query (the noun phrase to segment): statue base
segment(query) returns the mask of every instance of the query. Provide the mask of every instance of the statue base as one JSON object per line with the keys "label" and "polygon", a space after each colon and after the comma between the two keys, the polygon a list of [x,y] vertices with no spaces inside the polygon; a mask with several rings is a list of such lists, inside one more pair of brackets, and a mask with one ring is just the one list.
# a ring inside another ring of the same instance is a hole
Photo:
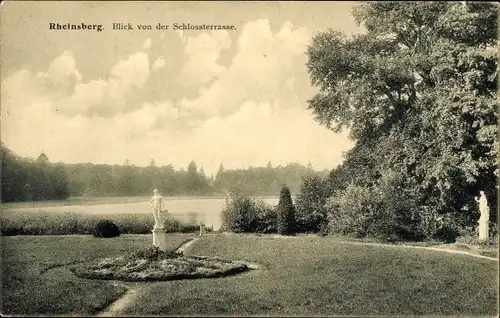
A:
{"label": "statue base", "polygon": [[489,224],[488,220],[481,220],[480,218],[480,221],[478,223],[479,241],[483,243],[484,244],[488,244],[489,242]]}
{"label": "statue base", "polygon": [[155,228],[152,230],[153,236],[153,246],[157,247],[162,251],[166,251],[167,249],[167,244],[166,233],[164,229],[162,228]]}

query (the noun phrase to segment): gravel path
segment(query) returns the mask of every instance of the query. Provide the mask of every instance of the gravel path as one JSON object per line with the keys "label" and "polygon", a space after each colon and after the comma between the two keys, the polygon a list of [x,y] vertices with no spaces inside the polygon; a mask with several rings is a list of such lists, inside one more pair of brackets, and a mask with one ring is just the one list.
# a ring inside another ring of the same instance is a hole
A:
{"label": "gravel path", "polygon": [[139,293],[140,288],[132,288],[128,287],[128,289],[126,293],[121,297],[115,301],[103,311],[96,316],[101,317],[110,317],[119,316],[122,310],[129,304],[134,301],[136,297]]}
{"label": "gravel path", "polygon": [[345,244],[360,245],[369,245],[389,247],[410,248],[417,249],[421,249],[430,250],[448,253],[452,254],[456,254],[467,255],[472,257],[486,259],[496,261],[500,260],[497,258],[485,256],[465,251],[444,248],[434,247],[419,246],[403,245],[388,244],[378,243],[364,242],[346,241],[342,241],[340,242]]}

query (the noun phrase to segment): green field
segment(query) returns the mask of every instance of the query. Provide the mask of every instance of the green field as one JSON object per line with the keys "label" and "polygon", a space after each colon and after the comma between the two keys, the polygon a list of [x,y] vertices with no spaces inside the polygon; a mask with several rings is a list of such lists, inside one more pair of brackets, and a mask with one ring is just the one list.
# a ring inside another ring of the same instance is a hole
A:
{"label": "green field", "polygon": [[[187,250],[188,254],[222,257],[228,259],[245,260],[262,265],[265,269],[251,271],[247,273],[219,279],[199,279],[142,284],[136,300],[124,307],[123,315],[306,315],[493,315],[497,313],[498,262],[469,256],[392,246],[356,245],[342,242],[341,238],[308,236],[287,238],[255,235],[207,235],[196,242]],[[40,274],[42,269],[64,263],[79,262],[122,253],[146,246],[151,238],[147,235],[127,235],[113,239],[98,239],[87,236],[2,237],[3,299],[3,313],[94,314],[125,292],[121,282],[115,287],[112,281],[85,280],[73,277],[65,267],[56,268]],[[187,235],[171,235],[171,243],[174,247],[186,239]]]}
{"label": "green field", "polygon": [[[102,310],[115,300],[125,293],[126,289],[123,284],[116,284],[111,281],[88,280],[75,277],[66,267],[60,265],[89,261],[98,258],[118,255],[130,252],[148,245],[151,239],[150,235],[124,235],[118,238],[104,239],[95,238],[91,236],[73,236],[27,236],[1,237],[2,251],[2,314],[48,314],[64,314],[85,315],[94,314]],[[178,246],[191,236],[178,234],[170,236],[169,242],[173,249]]]}

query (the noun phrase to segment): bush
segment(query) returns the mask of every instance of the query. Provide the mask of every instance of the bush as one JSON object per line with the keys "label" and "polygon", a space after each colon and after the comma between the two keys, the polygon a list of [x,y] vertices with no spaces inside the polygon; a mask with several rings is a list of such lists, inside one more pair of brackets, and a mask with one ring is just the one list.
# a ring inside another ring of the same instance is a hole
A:
{"label": "bush", "polygon": [[289,188],[286,185],[281,188],[279,202],[277,208],[277,230],[278,234],[285,235],[290,235],[296,232],[295,207],[294,207]]}
{"label": "bush", "polygon": [[247,196],[237,195],[233,195],[227,202],[221,213],[222,223],[222,230],[240,233],[245,232],[272,233],[276,233],[276,220],[277,218],[275,209],[264,202]]}
{"label": "bush", "polygon": [[[401,173],[390,170],[382,170],[376,183],[370,186],[348,185],[343,191],[335,193],[327,202],[326,207],[328,215],[328,231],[343,234],[353,234],[358,237],[368,236],[390,241],[421,241],[425,239],[443,241],[447,243],[454,243],[457,237],[471,235],[473,228],[467,227],[455,211],[445,212],[437,202],[433,203],[424,200],[416,190],[415,181]],[[421,205],[425,201],[429,205]]]}
{"label": "bush", "polygon": [[373,220],[374,221],[378,208],[374,202],[373,193],[370,188],[349,184],[347,188],[329,199],[325,207],[329,210],[328,219],[328,230],[330,233],[353,234],[357,237],[363,237],[368,235],[368,228]]}
{"label": "bush", "polygon": [[255,223],[255,232],[260,233],[268,234],[277,232],[276,226],[277,222],[277,212],[275,207],[272,207],[262,201],[255,201],[256,216]]}
{"label": "bush", "polygon": [[93,233],[95,237],[98,237],[107,238],[120,236],[120,231],[117,225],[112,222],[113,221],[107,220],[100,220],[96,225]]}
{"label": "bush", "polygon": [[154,246],[148,246],[148,247],[137,250],[129,254],[128,257],[130,259],[145,259],[149,261],[156,261],[162,259],[174,257],[179,257],[183,255],[183,252],[178,252],[174,249],[165,251],[161,251],[158,247]]}
{"label": "bush", "polygon": [[297,231],[305,233],[317,233],[327,221],[327,211],[325,205],[331,193],[329,184],[322,178],[314,174],[311,174],[303,177],[299,192],[295,201],[296,203],[296,211]]}
{"label": "bush", "polygon": [[236,233],[247,232],[255,232],[255,225],[257,217],[257,213],[255,207],[255,203],[254,199],[247,196],[233,195],[229,200],[226,205],[223,209],[221,213],[222,221],[222,225],[224,230],[228,230]]}
{"label": "bush", "polygon": [[199,226],[195,224],[188,224],[173,218],[166,221],[165,220],[164,227],[165,231],[169,233],[191,233],[195,232],[199,230]]}

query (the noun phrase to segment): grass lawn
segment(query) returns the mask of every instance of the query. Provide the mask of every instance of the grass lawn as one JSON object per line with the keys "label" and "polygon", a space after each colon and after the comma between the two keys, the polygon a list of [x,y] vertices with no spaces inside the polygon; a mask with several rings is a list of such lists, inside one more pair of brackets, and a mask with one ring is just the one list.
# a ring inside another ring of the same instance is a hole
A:
{"label": "grass lawn", "polygon": [[[309,236],[290,238],[233,234],[229,235],[208,235],[193,243],[186,253],[193,255],[218,256],[225,259],[242,260],[263,265],[264,269],[218,279],[202,279],[147,283],[138,283],[142,287],[133,302],[124,307],[123,315],[227,315],[275,315],[280,316],[301,315],[305,316],[320,315],[438,315],[473,316],[497,314],[498,262],[462,255],[393,246],[356,245],[341,242],[342,238]],[[81,279],[72,275],[66,267],[54,266],[127,253],[150,244],[151,235],[124,235],[118,238],[99,239],[88,236],[32,236],[2,237],[2,314],[47,314],[86,315],[98,313],[123,294],[128,283]],[[171,247],[179,246],[190,235],[171,235]]]}
{"label": "grass lawn", "polygon": [[[1,237],[2,301],[2,314],[6,315],[53,314],[61,314],[84,315],[94,314],[105,308],[112,302],[121,296],[126,290],[123,284],[117,284],[113,281],[88,280],[77,278],[64,267],[58,269],[57,265],[88,261],[98,258],[118,255],[130,252],[146,246],[151,243],[151,235],[123,235],[117,238],[100,239],[89,236],[78,236],[27,236]],[[171,235],[169,241],[174,249],[187,239],[190,235]]]}
{"label": "grass lawn", "polygon": [[268,236],[240,235],[216,235],[205,237],[193,244],[187,254],[217,256],[225,258],[246,260],[266,266],[268,270],[260,270],[221,279],[204,279],[156,283],[145,288],[136,301],[124,310],[126,315],[270,315],[288,316],[295,315],[493,315],[497,313],[498,262],[439,252],[399,247],[364,246],[341,243],[338,237],[325,237],[272,238]]}

